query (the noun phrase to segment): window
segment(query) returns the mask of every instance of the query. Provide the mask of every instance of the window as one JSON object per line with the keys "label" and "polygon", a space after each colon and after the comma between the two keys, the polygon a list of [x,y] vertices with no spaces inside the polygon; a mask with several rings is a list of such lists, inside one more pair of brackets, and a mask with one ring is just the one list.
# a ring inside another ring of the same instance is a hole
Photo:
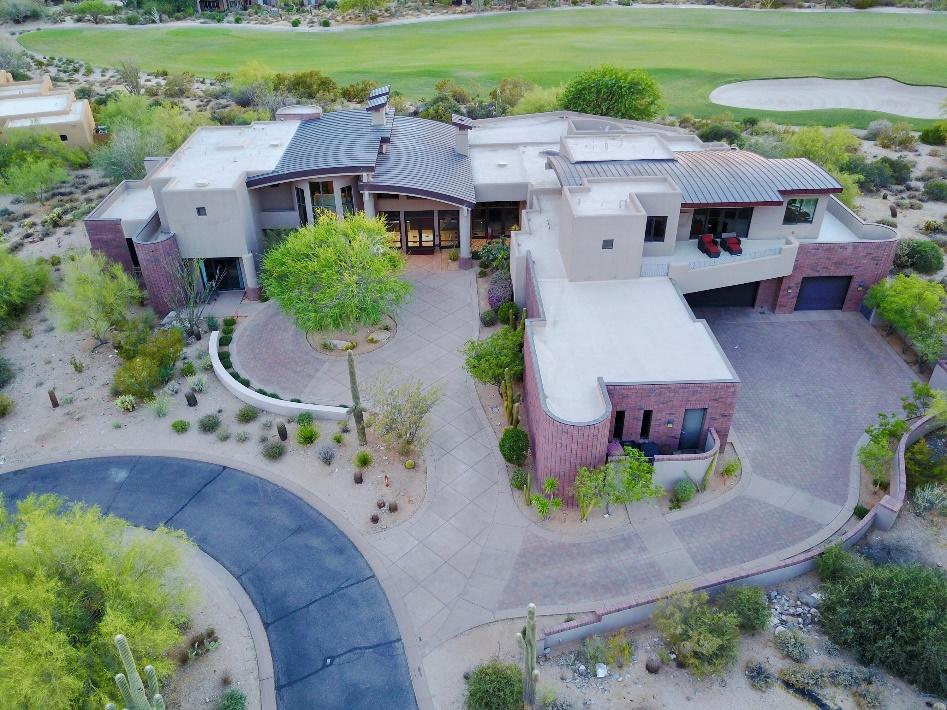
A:
{"label": "window", "polygon": [[802,224],[812,224],[818,203],[818,198],[792,198],[787,201],[786,209],[783,220],[783,225]]}
{"label": "window", "polygon": [[612,250],[614,247],[614,239],[604,239],[602,242],[602,250]]}
{"label": "window", "polygon": [[695,239],[708,232],[718,238],[722,233],[734,232],[741,239],[747,238],[754,208],[708,208],[694,210],[691,223],[690,238]]}
{"label": "window", "polygon": [[206,216],[207,214],[206,207],[202,206],[200,206],[196,208],[196,212],[198,216]]}
{"label": "window", "polygon": [[648,409],[643,411],[642,421],[640,431],[640,439],[644,440],[650,437],[651,424],[652,422],[653,410]]}
{"label": "window", "polygon": [[613,438],[616,439],[621,440],[623,436],[625,419],[625,410],[617,410],[615,416],[613,431]]}
{"label": "window", "polygon": [[647,216],[644,242],[663,242],[665,238],[667,222],[667,216]]}
{"label": "window", "polygon": [[60,134],[58,138],[62,141],[60,142],[68,142],[68,136],[64,134]]}

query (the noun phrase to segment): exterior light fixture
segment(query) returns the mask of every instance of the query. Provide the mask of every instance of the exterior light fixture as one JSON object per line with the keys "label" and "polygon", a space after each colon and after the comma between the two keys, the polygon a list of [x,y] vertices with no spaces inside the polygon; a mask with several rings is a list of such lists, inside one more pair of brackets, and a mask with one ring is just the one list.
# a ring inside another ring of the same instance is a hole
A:
{"label": "exterior light fixture", "polygon": [[857,286],[857,291],[861,292],[865,290],[865,286],[866,286],[864,282],[860,281]]}
{"label": "exterior light fixture", "polygon": [[666,422],[666,426],[670,429],[674,427],[674,422],[673,418],[668,418]]}

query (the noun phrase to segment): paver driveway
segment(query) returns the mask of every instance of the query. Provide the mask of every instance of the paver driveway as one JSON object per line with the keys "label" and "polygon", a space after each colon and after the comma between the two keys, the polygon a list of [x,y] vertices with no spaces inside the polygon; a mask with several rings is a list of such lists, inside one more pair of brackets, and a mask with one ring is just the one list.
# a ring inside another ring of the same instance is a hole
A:
{"label": "paver driveway", "polygon": [[296,496],[266,480],[224,466],[173,458],[124,456],[82,460],[32,467],[0,476],[0,490],[9,505],[31,493],[53,492],[67,499],[86,502],[148,529],[163,524],[182,530],[238,580],[258,610],[271,646],[278,708],[285,710],[311,708],[404,710],[417,707],[399,629],[382,587],[360,552],[333,523]]}

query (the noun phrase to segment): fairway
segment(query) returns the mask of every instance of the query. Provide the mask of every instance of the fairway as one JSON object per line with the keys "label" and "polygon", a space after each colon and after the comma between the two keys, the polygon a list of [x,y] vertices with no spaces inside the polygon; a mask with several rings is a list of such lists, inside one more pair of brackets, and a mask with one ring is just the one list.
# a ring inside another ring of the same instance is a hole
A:
{"label": "fairway", "polygon": [[[363,77],[387,83],[410,98],[429,95],[436,80],[447,77],[487,89],[504,76],[521,76],[545,86],[558,85],[580,70],[605,62],[648,69],[660,81],[669,113],[708,116],[729,110],[708,102],[709,93],[720,84],[749,79],[810,76],[834,78],[891,77],[907,83],[947,85],[947,14],[819,13],[630,7],[520,12],[438,22],[384,26],[337,32],[287,32],[241,29],[231,25],[163,28],[55,28],[23,35],[19,39],[27,49],[49,55],[72,57],[110,67],[125,59],[134,59],[146,70],[190,71],[205,76],[233,70],[253,58],[275,71],[318,69],[343,84]],[[729,109],[735,117],[754,115],[795,123],[846,123],[860,127],[881,114],[847,109],[781,112]]]}

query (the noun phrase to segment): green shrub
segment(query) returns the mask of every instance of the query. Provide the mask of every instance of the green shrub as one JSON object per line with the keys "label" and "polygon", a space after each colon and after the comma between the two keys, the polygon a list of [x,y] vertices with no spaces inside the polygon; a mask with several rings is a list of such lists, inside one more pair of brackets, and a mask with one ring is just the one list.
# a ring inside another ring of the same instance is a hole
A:
{"label": "green shrub", "polygon": [[652,614],[652,618],[658,631],[683,665],[699,678],[725,670],[737,659],[739,640],[738,620],[736,616],[713,608],[707,603],[706,592],[678,594],[658,601]]}
{"label": "green shrub", "polygon": [[222,335],[227,336],[232,336],[235,330],[235,326],[227,326],[225,325],[222,329]]}
{"label": "green shrub", "polygon": [[296,418],[296,423],[301,426],[304,425],[312,425],[314,421],[313,413],[309,412],[301,412]]}
{"label": "green shrub", "polygon": [[497,312],[493,309],[486,309],[480,313],[480,322],[485,327],[489,327],[495,325],[498,319]]}
{"label": "green shrub", "polygon": [[232,341],[232,335],[221,335],[218,341],[219,347],[226,347],[230,345]]}
{"label": "green shrub", "polygon": [[905,450],[905,466],[908,489],[915,489],[926,484],[937,483],[947,483],[947,460],[935,456],[926,438],[921,438]]}
{"label": "green shrub", "polygon": [[359,450],[355,455],[353,459],[354,466],[359,469],[365,469],[372,465],[374,460],[371,452],[367,450]]}
{"label": "green shrub", "polygon": [[522,695],[522,676],[518,665],[503,663],[496,659],[478,666],[473,670],[467,683],[467,692],[465,702],[465,710],[521,710],[523,706]]}
{"label": "green shrub", "polygon": [[743,138],[741,131],[736,127],[730,124],[715,123],[698,130],[698,136],[702,142],[725,142],[732,145],[738,145],[742,142]]}
{"label": "green shrub", "polygon": [[11,327],[14,321],[21,316],[29,305],[44,292],[49,280],[49,272],[46,264],[38,260],[30,262],[20,259],[4,249],[0,249],[0,310],[0,331]]}
{"label": "green shrub", "polygon": [[242,691],[232,688],[225,691],[221,696],[217,703],[216,710],[245,710],[247,703],[246,695]]}
{"label": "green shrub", "polygon": [[673,487],[671,502],[675,507],[679,507],[693,499],[697,492],[697,487],[689,478],[685,478],[678,481]]}
{"label": "green shrub", "polygon": [[924,129],[920,133],[920,138],[921,142],[931,145],[939,146],[947,144],[947,120]]}
{"label": "green shrub", "polygon": [[12,362],[1,354],[0,357],[0,388],[5,387],[14,379],[15,375]]}
{"label": "green shrub", "polygon": [[206,317],[206,324],[209,332],[211,332],[219,330],[220,326],[219,320],[216,316],[210,315]]}
{"label": "green shrub", "polygon": [[729,585],[719,597],[717,601],[718,606],[725,612],[733,614],[737,617],[738,628],[745,632],[756,632],[766,628],[770,619],[770,611],[764,590],[760,587]]}
{"label": "green shrub", "polygon": [[14,402],[10,397],[6,395],[0,394],[0,418],[6,417],[13,410],[14,406]]}
{"label": "green shrub", "polygon": [[181,367],[181,376],[186,377],[194,376],[196,373],[196,368],[195,364],[191,361],[186,361]]}
{"label": "green shrub", "polygon": [[169,410],[171,402],[171,397],[166,393],[162,392],[153,399],[151,404],[156,417],[161,418],[165,417]]}
{"label": "green shrub", "polygon": [[870,564],[864,557],[847,551],[838,546],[830,546],[817,558],[816,567],[818,573],[823,582],[838,582],[852,578],[864,572]]}
{"label": "green shrub", "polygon": [[860,520],[864,518],[869,512],[869,508],[865,507],[866,506],[860,504],[856,504],[853,510],[853,514],[856,518]]}
{"label": "green shrub", "polygon": [[298,426],[296,434],[296,439],[299,444],[304,446],[308,446],[314,443],[319,438],[319,431],[311,424],[303,424]]}
{"label": "green shrub", "polygon": [[223,319],[223,325],[226,326],[231,327],[236,325],[237,321],[236,317],[227,317]]}
{"label": "green shrub", "polygon": [[927,239],[907,238],[898,241],[895,256],[895,266],[902,268],[910,268],[925,274],[935,273],[944,267],[944,252],[933,242]]}
{"label": "green shrub", "polygon": [[625,119],[648,120],[658,117],[661,107],[661,92],[657,83],[651,75],[640,69],[629,70],[613,66],[604,65],[578,74],[565,86],[560,96],[561,106],[567,110]]}
{"label": "green shrub", "polygon": [[798,663],[804,663],[809,659],[810,654],[804,638],[797,630],[782,628],[774,636],[774,642],[777,648],[788,658]]}
{"label": "green shrub", "polygon": [[270,460],[276,460],[282,457],[285,452],[285,447],[283,443],[278,441],[269,441],[263,445],[262,453],[264,457]]}
{"label": "green shrub", "polygon": [[522,468],[517,467],[510,476],[510,484],[513,489],[520,490],[524,490],[528,482],[528,473]]}
{"label": "green shrub", "polygon": [[171,427],[173,431],[179,434],[183,434],[187,432],[190,428],[190,422],[186,420],[180,419],[172,422]]}
{"label": "green shrub", "polygon": [[764,692],[772,688],[775,683],[776,678],[769,666],[765,663],[756,659],[752,659],[747,661],[745,668],[745,674],[752,687],[759,691]]}
{"label": "green shrub", "polygon": [[[320,25],[325,28],[327,28],[331,25],[331,21],[325,18],[320,21]],[[328,7],[328,2],[326,4]]]}
{"label": "green shrub", "polygon": [[246,424],[256,420],[259,415],[259,410],[255,407],[246,403],[245,405],[241,406],[236,415],[236,419],[238,422]]}
{"label": "green shrub", "polygon": [[291,21],[291,26],[295,28],[300,26],[301,22],[299,18],[293,18]]}
{"label": "green shrub", "polygon": [[221,418],[216,414],[208,414],[200,417],[198,424],[199,430],[204,433],[213,433],[221,426]]}
{"label": "green shrub", "polygon": [[940,179],[936,179],[928,181],[924,188],[924,193],[929,199],[939,201],[947,201],[947,181]]}
{"label": "green shrub", "polygon": [[825,685],[826,673],[821,669],[805,665],[790,665],[779,670],[777,676],[782,683],[789,687],[802,691],[814,692]]}
{"label": "green shrub", "polygon": [[332,441],[337,445],[342,445],[344,441],[344,435],[340,432],[335,432],[332,436]]}
{"label": "green shrub", "polygon": [[514,465],[521,466],[526,460],[529,449],[529,438],[527,432],[518,428],[508,427],[503,433],[499,441],[499,449],[505,461]]}
{"label": "green shrub", "polygon": [[124,412],[131,412],[135,410],[137,406],[137,400],[132,394],[124,394],[116,397],[115,404],[116,408]]}
{"label": "green shrub", "polygon": [[732,459],[721,469],[721,475],[727,478],[729,478],[733,476],[741,470],[741,463],[739,459]]}
{"label": "green shrub", "polygon": [[596,665],[600,663],[605,663],[607,654],[605,642],[599,635],[595,634],[584,639],[577,653],[577,658],[589,669],[594,670]]}
{"label": "green shrub", "polygon": [[516,325],[515,320],[519,314],[519,308],[515,302],[511,301],[508,301],[501,304],[496,311],[498,321],[504,324],[514,326]]}
{"label": "green shrub", "polygon": [[822,577],[821,624],[828,637],[835,643],[850,650],[862,665],[880,665],[926,692],[939,696],[947,696],[947,613],[947,578],[942,571],[917,565],[884,565],[876,567],[851,552],[836,550],[836,568],[843,567],[845,572],[835,578]]}

